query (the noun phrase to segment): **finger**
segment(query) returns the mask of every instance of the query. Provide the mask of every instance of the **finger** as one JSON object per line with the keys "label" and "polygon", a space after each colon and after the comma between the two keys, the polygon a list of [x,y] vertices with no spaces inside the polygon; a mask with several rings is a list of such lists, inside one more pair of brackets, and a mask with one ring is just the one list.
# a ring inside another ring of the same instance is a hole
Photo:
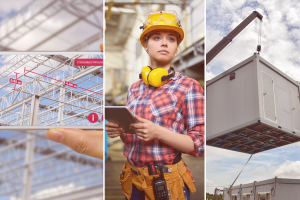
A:
{"label": "finger", "polygon": [[107,134],[110,136],[114,136],[112,135],[116,136],[114,135],[119,136],[120,136],[124,133],[122,132],[115,132],[107,131]]}
{"label": "finger", "polygon": [[105,127],[105,130],[111,132],[119,132],[123,133],[125,131],[121,128],[115,128]]}
{"label": "finger", "polygon": [[117,127],[115,128],[119,127],[118,124],[112,123],[113,122],[109,122],[105,123],[105,126],[112,127]]}
{"label": "finger", "polygon": [[144,140],[144,137],[140,136],[137,136],[137,138],[141,139],[139,140]]}
{"label": "finger", "polygon": [[136,115],[135,114],[135,118],[140,122],[147,122],[148,120],[142,118]]}
{"label": "finger", "polygon": [[130,123],[130,128],[138,129],[142,129],[145,128],[145,125],[141,123],[132,123],[131,125]]}
{"label": "finger", "polygon": [[85,131],[85,130],[66,128],[68,129],[59,128],[49,129],[46,135],[47,138],[52,141],[60,143],[69,147],[73,150],[81,154],[83,154],[101,159],[103,159],[103,131]]}
{"label": "finger", "polygon": [[134,132],[137,134],[135,135],[145,137],[148,135],[144,133],[146,132],[143,130],[138,130]]}
{"label": "finger", "polygon": [[109,134],[107,135],[111,138],[113,138],[121,136],[121,134]]}

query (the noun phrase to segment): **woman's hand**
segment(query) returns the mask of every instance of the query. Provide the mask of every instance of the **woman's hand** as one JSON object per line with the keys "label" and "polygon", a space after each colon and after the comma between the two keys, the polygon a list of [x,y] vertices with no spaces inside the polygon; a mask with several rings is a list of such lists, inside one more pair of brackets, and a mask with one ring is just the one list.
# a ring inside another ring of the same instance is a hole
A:
{"label": "woman's hand", "polygon": [[158,128],[159,130],[159,126],[148,120],[142,118],[136,115],[135,114],[135,118],[142,123],[134,123],[130,124],[130,129],[134,130],[138,138],[145,141],[149,141],[154,139],[158,139],[159,133]]}
{"label": "woman's hand", "polygon": [[123,136],[124,132],[125,131],[116,124],[111,122],[107,122],[106,124],[105,122],[105,130],[106,130],[109,137],[114,138],[119,136]]}

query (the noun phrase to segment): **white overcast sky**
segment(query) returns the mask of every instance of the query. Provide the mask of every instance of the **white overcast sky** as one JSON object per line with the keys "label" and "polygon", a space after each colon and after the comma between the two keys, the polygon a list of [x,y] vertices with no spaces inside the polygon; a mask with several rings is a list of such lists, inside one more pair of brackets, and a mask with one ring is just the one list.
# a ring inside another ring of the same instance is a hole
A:
{"label": "white overcast sky", "polygon": [[[262,33],[262,50],[260,55],[275,66],[295,80],[300,82],[300,3],[297,1],[287,0],[283,1],[277,0],[260,0],[256,1],[248,0],[206,0],[206,15],[207,19],[206,30],[206,43],[208,51],[218,42],[232,30],[244,19],[255,10],[263,14]],[[235,185],[243,184],[273,178],[277,176],[280,178],[296,178],[300,179],[300,142],[254,155],[238,179]],[[212,194],[216,186],[221,189],[233,182],[249,158],[249,154],[240,153],[207,146],[206,157],[206,191]],[[256,47],[258,40],[258,20],[254,20],[256,21],[250,26],[224,51],[207,67],[207,80],[212,78],[230,68],[249,57],[256,51]]]}

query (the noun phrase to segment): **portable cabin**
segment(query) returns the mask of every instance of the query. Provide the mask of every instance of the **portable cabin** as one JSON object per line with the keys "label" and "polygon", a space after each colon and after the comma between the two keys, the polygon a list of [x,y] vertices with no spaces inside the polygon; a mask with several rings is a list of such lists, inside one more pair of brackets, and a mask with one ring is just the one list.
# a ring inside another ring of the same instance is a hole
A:
{"label": "portable cabin", "polygon": [[263,58],[259,54],[255,53],[254,55],[212,79],[207,81],[206,88],[207,98],[206,109],[207,121],[206,129],[207,139],[206,144],[212,146],[242,152],[252,154],[275,148],[300,141],[300,108],[299,97],[300,85],[295,81]]}

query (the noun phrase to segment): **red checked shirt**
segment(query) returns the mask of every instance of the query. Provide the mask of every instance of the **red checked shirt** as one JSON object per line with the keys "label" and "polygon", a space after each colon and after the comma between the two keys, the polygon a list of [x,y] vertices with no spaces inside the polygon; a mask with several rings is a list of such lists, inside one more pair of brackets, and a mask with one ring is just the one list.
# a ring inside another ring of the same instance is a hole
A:
{"label": "red checked shirt", "polygon": [[[187,130],[187,135],[194,141],[194,150],[190,152],[183,152],[196,157],[204,155],[204,103],[204,93],[199,83],[195,80],[181,75],[180,73],[176,72],[175,76],[170,79],[166,84],[158,88],[147,85],[141,80],[135,83],[129,88],[127,96],[127,102],[126,106],[130,109],[133,114],[151,121],[155,124],[166,128],[180,134],[185,134],[185,130]],[[163,143],[156,139],[149,141],[139,140],[135,134],[127,134],[123,153],[132,164],[138,167],[143,167],[150,163],[172,164],[173,161],[179,151],[172,147]]]}

